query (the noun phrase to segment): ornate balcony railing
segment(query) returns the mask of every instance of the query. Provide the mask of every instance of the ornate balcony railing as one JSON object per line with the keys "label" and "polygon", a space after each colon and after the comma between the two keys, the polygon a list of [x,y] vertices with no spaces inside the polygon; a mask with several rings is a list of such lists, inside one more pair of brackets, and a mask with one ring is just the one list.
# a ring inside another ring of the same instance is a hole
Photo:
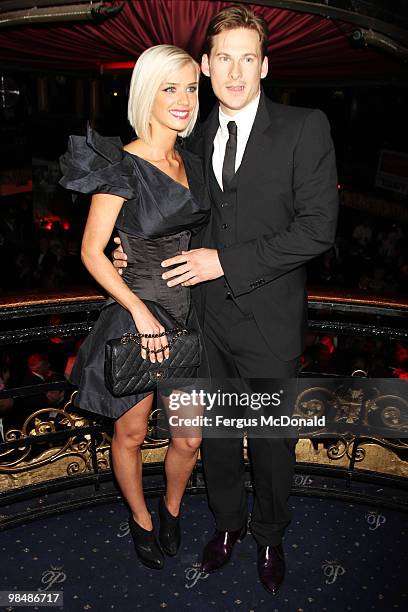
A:
{"label": "ornate balcony railing", "polygon": [[[297,461],[293,492],[305,495],[323,495],[355,500],[362,499],[401,509],[408,508],[407,492],[408,474],[408,406],[405,381],[370,379],[370,372],[353,372],[369,376],[349,384],[353,370],[343,373],[330,373],[330,378],[339,377],[339,384],[325,389],[313,377],[324,378],[326,373],[301,372],[308,383],[296,400],[294,415],[330,413],[334,429],[324,435],[317,428],[310,437],[301,436],[296,447]],[[91,503],[99,503],[120,497],[110,467],[110,444],[113,431],[113,421],[78,409],[71,403],[75,390],[64,378],[56,381],[33,386],[8,389],[0,392],[0,403],[7,398],[15,399],[63,388],[68,400],[61,406],[38,406],[17,427],[4,429],[0,450],[0,529],[16,525],[23,521]],[[0,301],[0,351],[12,346],[45,342],[51,339],[87,335],[97,317],[105,297],[94,291],[86,290],[52,294],[9,297]],[[311,291],[309,295],[309,329],[326,334],[372,337],[388,341],[408,341],[408,301],[356,295]],[[161,429],[160,409],[155,409],[151,415],[143,452],[145,488],[148,493],[157,494],[162,488],[162,464],[168,442],[167,433]],[[199,461],[189,483],[188,492],[196,492],[204,490]],[[332,478],[328,487],[326,477]],[[379,496],[379,490],[388,492]]]}

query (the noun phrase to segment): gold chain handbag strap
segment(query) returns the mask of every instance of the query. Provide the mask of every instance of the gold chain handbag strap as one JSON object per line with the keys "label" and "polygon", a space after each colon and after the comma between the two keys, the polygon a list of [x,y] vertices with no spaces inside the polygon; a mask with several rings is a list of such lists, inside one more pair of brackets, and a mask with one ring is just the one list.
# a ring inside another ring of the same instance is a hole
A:
{"label": "gold chain handbag strap", "polygon": [[180,336],[187,335],[189,334],[189,330],[182,328],[174,328],[160,333],[154,334],[131,333],[129,332],[125,333],[121,338],[121,343],[126,344],[129,342],[134,342],[141,346],[141,338],[148,338],[148,339],[162,337],[171,334],[175,335],[169,340],[167,345],[164,346],[157,350],[151,349],[145,347],[146,354],[163,352],[164,350],[171,348]]}

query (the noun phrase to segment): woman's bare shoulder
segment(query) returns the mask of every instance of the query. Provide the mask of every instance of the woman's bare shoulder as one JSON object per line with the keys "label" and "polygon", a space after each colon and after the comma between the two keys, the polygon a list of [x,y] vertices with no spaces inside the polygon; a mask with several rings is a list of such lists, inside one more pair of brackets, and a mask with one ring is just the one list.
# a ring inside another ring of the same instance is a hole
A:
{"label": "woman's bare shoulder", "polygon": [[143,144],[138,141],[140,140],[133,140],[123,146],[123,150],[131,154],[134,154],[143,157]]}

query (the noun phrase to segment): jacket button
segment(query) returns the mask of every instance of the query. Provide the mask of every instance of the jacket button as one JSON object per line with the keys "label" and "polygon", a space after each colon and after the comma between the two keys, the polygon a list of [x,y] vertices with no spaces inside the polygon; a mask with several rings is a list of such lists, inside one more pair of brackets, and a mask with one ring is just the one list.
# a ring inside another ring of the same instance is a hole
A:
{"label": "jacket button", "polygon": [[222,202],[221,205],[222,208],[227,206],[229,205],[228,202]]}
{"label": "jacket button", "polygon": [[221,225],[222,229],[227,229],[228,228],[228,224],[225,223]]}

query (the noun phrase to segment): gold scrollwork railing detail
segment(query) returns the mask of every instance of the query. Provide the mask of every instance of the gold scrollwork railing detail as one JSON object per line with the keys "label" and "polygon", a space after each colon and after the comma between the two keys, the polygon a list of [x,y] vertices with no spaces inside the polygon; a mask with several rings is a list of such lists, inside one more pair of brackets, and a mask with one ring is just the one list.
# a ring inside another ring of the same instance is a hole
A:
{"label": "gold scrollwork railing detail", "polygon": [[[73,476],[93,471],[91,434],[81,432],[81,428],[92,425],[87,418],[76,413],[73,404],[73,398],[77,392],[75,391],[63,407],[49,407],[37,409],[27,417],[19,429],[10,429],[4,432],[4,442],[21,440],[22,444],[10,449],[0,451],[0,491],[30,481],[23,476],[35,472],[46,474],[51,477]],[[144,445],[145,456],[154,460],[154,456],[150,451],[168,446],[166,431],[156,424],[160,421],[161,408],[153,410],[149,418],[148,429]],[[110,469],[110,458],[111,436],[101,429],[97,433],[95,439],[96,464],[99,471]],[[26,437],[45,435],[68,430],[72,434],[61,443],[57,442],[26,443]]]}
{"label": "gold scrollwork railing detail", "polygon": [[[400,435],[408,432],[408,402],[404,397],[386,392],[367,379],[354,378],[352,382],[343,380],[338,386],[326,387],[322,385],[308,387],[299,393],[295,401],[293,417],[326,417],[326,428],[308,429],[308,436],[319,439],[326,438],[327,442],[320,451],[321,462],[341,462],[347,459],[362,464],[366,458],[368,446],[389,449],[395,458],[402,451],[408,451],[408,436]],[[20,429],[12,429],[5,432],[5,441],[22,441],[13,448],[0,451],[0,491],[54,478],[90,473],[94,470],[92,444],[95,448],[96,465],[99,471],[110,470],[110,458],[111,436],[102,427],[93,434],[81,432],[81,428],[91,425],[91,421],[76,412],[73,403],[74,393],[62,408],[47,407],[36,410],[25,420]],[[168,430],[162,427],[162,408],[156,407],[150,414],[144,446],[144,461],[153,462],[162,461],[169,441]],[[38,444],[23,444],[27,436],[40,436],[68,430],[69,434],[62,442],[45,440]],[[360,424],[367,433],[363,435],[356,433]],[[305,451],[306,457],[312,458],[310,451]],[[354,447],[358,438],[358,448]],[[389,438],[383,432],[389,432]],[[406,467],[400,469],[405,473]]]}
{"label": "gold scrollwork railing detail", "polygon": [[[397,395],[385,393],[378,388],[373,380],[373,385],[359,386],[357,382],[354,387],[345,382],[334,389],[318,386],[306,389],[300,393],[296,399],[293,416],[309,418],[325,416],[328,426],[307,431],[312,437],[322,435],[327,438],[333,437],[337,440],[327,447],[327,456],[331,459],[339,459],[346,456],[351,460],[354,441],[359,437],[367,441],[375,443],[393,450],[408,450],[408,440],[403,438],[408,429],[408,403],[406,399]],[[344,427],[348,425],[352,426],[361,425],[361,433],[347,432],[338,430],[337,425]],[[365,449],[360,446],[355,450],[354,458],[357,463],[365,459]],[[395,433],[402,434],[400,439]]]}
{"label": "gold scrollwork railing detail", "polygon": [[[71,406],[75,391],[62,408],[50,407],[37,409],[26,418],[20,429],[12,429],[5,431],[4,442],[19,440],[23,443],[27,437],[55,433],[69,429],[73,433],[60,444],[45,441],[38,444],[26,444],[9,449],[0,452],[0,483],[3,475],[12,475],[15,479],[17,474],[39,469],[64,460],[67,475],[74,475],[92,470],[91,457],[91,435],[87,433],[82,433],[80,428],[89,426],[90,422],[86,418],[68,410]],[[98,432],[97,455],[98,468],[105,469],[110,465],[105,456],[110,447],[110,439],[106,432]]]}

